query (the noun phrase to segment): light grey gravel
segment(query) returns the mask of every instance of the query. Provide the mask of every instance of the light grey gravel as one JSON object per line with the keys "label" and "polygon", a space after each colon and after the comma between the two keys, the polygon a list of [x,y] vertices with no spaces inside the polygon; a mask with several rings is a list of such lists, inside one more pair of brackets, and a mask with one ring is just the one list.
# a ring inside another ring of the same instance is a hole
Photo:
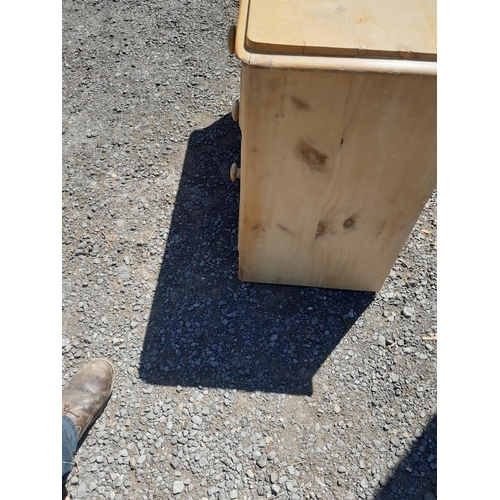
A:
{"label": "light grey gravel", "polygon": [[148,500],[173,497],[186,500],[253,499],[333,499],[421,500],[437,491],[436,365],[437,347],[436,267],[437,193],[432,194],[379,294],[246,283],[238,281],[238,226],[239,184],[229,181],[230,164],[240,162],[241,131],[230,117],[231,101],[239,96],[240,63],[226,52],[227,31],[237,20],[238,0],[200,0],[93,2],[63,0],[62,227],[62,385],[91,358],[107,357],[117,369],[113,395],[77,453],[77,464],[66,485],[70,499]]}
{"label": "light grey gravel", "polygon": [[257,462],[256,462],[259,467],[264,468],[267,464],[267,456],[264,452],[257,460]]}
{"label": "light grey gravel", "polygon": [[411,307],[404,307],[403,312],[403,316],[407,317],[405,318],[409,318],[411,317],[415,314],[415,310]]}
{"label": "light grey gravel", "polygon": [[173,486],[172,488],[173,494],[179,494],[183,492],[185,487],[184,483],[181,481],[175,481],[173,482]]}
{"label": "light grey gravel", "polygon": [[87,488],[85,483],[80,483],[77,488],[77,496],[80,498],[82,498],[86,496]]}

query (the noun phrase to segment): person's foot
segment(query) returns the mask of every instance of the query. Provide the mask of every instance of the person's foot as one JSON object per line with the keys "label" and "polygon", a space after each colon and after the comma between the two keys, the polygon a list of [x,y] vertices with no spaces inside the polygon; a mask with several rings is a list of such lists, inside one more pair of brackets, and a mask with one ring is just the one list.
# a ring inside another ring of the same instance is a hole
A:
{"label": "person's foot", "polygon": [[78,431],[78,439],[80,440],[84,433],[95,421],[105,406],[111,394],[115,376],[115,372],[113,366],[106,359],[96,359],[91,361],[79,370],[65,386],[62,391],[62,413],[72,419]]}

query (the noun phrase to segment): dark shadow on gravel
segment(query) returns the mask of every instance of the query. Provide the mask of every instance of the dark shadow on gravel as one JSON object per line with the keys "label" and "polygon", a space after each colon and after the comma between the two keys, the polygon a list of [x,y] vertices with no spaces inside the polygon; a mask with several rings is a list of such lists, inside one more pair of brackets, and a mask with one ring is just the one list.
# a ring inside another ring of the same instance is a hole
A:
{"label": "dark shadow on gravel", "polygon": [[396,499],[413,500],[427,500],[430,496],[424,499],[425,493],[432,493],[437,499],[437,415],[435,415],[426,427],[422,435],[413,445],[411,449],[402,459],[392,474],[387,484],[380,489],[375,496],[375,500],[392,500]]}
{"label": "dark shadow on gravel", "polygon": [[228,114],[207,128],[193,132],[190,137],[178,189],[171,225],[153,301],[141,357],[140,377],[151,384],[211,387],[308,395],[312,394],[312,379],[318,369],[374,298],[374,293],[343,291],[301,287],[242,283],[238,278],[237,228],[238,224],[239,184],[230,182],[229,171],[232,162],[239,162],[241,132]]}

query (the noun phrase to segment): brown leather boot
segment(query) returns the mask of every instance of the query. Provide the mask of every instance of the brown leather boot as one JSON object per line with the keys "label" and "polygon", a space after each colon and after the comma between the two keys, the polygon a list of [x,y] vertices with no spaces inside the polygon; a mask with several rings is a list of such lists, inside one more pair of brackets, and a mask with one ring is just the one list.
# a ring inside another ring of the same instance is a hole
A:
{"label": "brown leather boot", "polygon": [[80,369],[65,386],[62,391],[62,413],[72,419],[78,430],[78,439],[80,440],[88,428],[93,424],[104,408],[111,394],[115,376],[115,372],[111,363],[104,359],[96,359],[91,361]]}

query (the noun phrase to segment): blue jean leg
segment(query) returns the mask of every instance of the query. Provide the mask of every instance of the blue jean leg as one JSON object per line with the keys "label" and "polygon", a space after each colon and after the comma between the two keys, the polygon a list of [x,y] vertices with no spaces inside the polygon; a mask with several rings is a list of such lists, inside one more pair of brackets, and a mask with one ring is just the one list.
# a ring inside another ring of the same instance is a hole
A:
{"label": "blue jean leg", "polygon": [[62,476],[64,481],[67,476],[72,469],[74,464],[74,454],[75,454],[78,442],[78,431],[73,421],[64,414],[62,417]]}

